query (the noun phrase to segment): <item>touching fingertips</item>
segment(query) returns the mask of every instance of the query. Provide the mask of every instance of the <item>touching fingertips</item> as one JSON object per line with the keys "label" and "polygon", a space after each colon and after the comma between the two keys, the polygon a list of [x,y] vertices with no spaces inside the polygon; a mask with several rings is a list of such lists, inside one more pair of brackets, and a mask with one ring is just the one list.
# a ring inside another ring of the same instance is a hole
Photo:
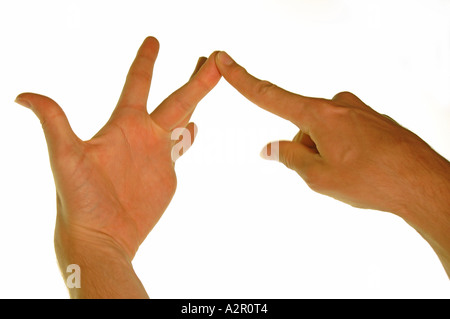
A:
{"label": "touching fingertips", "polygon": [[232,58],[224,51],[219,51],[221,52],[218,52],[216,61],[220,64],[225,66],[229,66],[233,64],[234,62]]}
{"label": "touching fingertips", "polygon": [[212,89],[217,83],[220,79],[221,75],[212,57],[211,57],[206,60],[205,61],[201,67],[195,75],[195,78],[200,81],[199,83],[207,88],[208,91]]}

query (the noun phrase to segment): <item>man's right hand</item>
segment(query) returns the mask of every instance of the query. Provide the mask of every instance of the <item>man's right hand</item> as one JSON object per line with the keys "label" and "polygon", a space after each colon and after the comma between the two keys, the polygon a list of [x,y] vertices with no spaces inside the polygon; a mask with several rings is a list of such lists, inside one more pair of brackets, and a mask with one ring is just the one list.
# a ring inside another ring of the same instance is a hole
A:
{"label": "man's right hand", "polygon": [[[450,163],[415,134],[401,126],[387,116],[380,114],[368,106],[352,93],[342,92],[334,96],[331,100],[301,96],[284,90],[269,82],[259,80],[251,75],[224,52],[220,52],[216,57],[216,64],[223,77],[244,96],[257,105],[266,110],[290,121],[298,127],[299,131],[292,141],[278,141],[278,156],[270,155],[298,173],[313,190],[357,207],[393,212],[403,218],[424,236],[439,255],[448,273],[450,272]],[[276,144],[272,143],[270,150],[277,149]],[[261,154],[266,154],[268,145]]]}

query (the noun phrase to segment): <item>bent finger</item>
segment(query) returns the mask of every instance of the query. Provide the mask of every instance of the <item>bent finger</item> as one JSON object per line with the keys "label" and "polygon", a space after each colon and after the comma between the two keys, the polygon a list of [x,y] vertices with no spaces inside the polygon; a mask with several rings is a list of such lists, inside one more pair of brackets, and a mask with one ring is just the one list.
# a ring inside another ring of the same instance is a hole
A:
{"label": "bent finger", "polygon": [[214,61],[216,52],[214,52],[201,66],[197,73],[195,73],[187,83],[173,93],[156,108],[150,115],[153,121],[165,130],[169,131],[178,126],[184,126],[184,120],[188,118],[193,112],[196,106],[214,87],[218,82],[221,76]]}

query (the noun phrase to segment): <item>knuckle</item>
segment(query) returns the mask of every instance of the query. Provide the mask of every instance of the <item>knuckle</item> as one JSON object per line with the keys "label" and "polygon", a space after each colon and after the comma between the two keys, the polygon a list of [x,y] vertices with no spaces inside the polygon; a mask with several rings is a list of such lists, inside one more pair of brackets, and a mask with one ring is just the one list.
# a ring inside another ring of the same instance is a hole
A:
{"label": "knuckle", "polygon": [[389,120],[393,123],[397,124],[398,126],[399,124],[399,123],[393,119],[393,118],[388,115],[384,114],[381,115],[383,116]]}
{"label": "knuckle", "polygon": [[352,93],[348,91],[344,91],[337,93],[333,98],[333,100],[346,100],[355,98],[356,96]]}
{"label": "knuckle", "polygon": [[266,96],[271,94],[276,86],[272,83],[268,81],[264,80],[263,80],[259,82],[256,88],[256,93],[261,96]]}
{"label": "knuckle", "polygon": [[56,109],[57,108],[50,110],[47,111],[45,115],[41,116],[40,121],[42,127],[44,131],[45,131],[55,123],[61,120],[65,119],[65,115],[62,110]]}
{"label": "knuckle", "polygon": [[315,98],[312,104],[305,105],[305,109],[307,108],[309,112],[304,112],[309,116],[309,120],[311,123],[318,124],[323,123],[329,120],[329,118],[333,116],[335,110],[338,105],[327,99],[319,98]]}
{"label": "knuckle", "polygon": [[326,120],[331,121],[335,120],[340,122],[343,121],[353,118],[358,115],[359,111],[359,109],[354,107],[345,106],[337,103],[327,103],[329,104],[323,107],[322,108],[322,112],[321,116],[326,119]]}
{"label": "knuckle", "polygon": [[285,151],[279,152],[279,160],[288,168],[294,170],[296,170],[295,160],[295,156],[293,152],[288,149],[283,150]]}
{"label": "knuckle", "polygon": [[199,88],[202,92],[207,92],[211,90],[211,86],[210,84],[211,80],[212,79],[203,77],[197,76],[195,77],[193,77],[191,81],[194,86]]}
{"label": "knuckle", "polygon": [[146,83],[150,81],[152,76],[150,72],[147,70],[139,68],[138,68],[131,70],[128,77],[131,78],[133,78],[140,79],[138,80]]}
{"label": "knuckle", "polygon": [[192,109],[194,105],[193,105],[180,96],[175,96],[175,101],[174,105],[182,112],[184,113]]}
{"label": "knuckle", "polygon": [[354,94],[350,92],[346,91],[344,91],[335,95],[331,100],[340,105],[341,105],[364,108],[368,106]]}
{"label": "knuckle", "polygon": [[231,78],[233,78],[236,80],[240,80],[248,78],[249,74],[245,68],[241,66],[235,65],[231,70]]}

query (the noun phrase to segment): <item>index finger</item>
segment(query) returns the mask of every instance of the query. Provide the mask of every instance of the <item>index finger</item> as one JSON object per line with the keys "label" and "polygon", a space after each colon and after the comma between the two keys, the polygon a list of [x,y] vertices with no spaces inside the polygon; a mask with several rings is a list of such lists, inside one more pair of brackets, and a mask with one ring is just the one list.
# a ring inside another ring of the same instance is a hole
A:
{"label": "index finger", "polygon": [[304,116],[308,105],[312,98],[299,95],[285,90],[267,81],[263,81],[250,74],[241,66],[231,59],[227,53],[220,51],[216,57],[216,64],[223,77],[235,88],[248,99],[255,104],[268,111],[292,122],[296,124],[303,122]]}

